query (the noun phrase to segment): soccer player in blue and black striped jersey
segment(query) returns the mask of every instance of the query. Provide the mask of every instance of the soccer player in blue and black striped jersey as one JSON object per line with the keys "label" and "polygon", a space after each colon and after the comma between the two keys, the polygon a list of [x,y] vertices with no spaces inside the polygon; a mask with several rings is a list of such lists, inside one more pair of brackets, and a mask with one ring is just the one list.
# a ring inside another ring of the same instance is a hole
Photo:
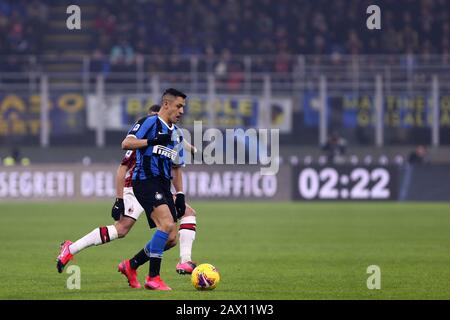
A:
{"label": "soccer player in blue and black striped jersey", "polygon": [[[136,264],[145,263],[150,257],[150,267],[149,274],[146,278],[145,288],[156,290],[171,290],[160,278],[160,269],[164,248],[176,245],[177,231],[176,227],[177,215],[182,216],[186,210],[181,172],[181,168],[184,164],[184,157],[181,131],[175,126],[183,114],[186,101],[186,95],[178,90],[170,88],[165,91],[162,97],[161,108],[157,115],[147,117],[142,119],[134,125],[122,143],[122,148],[126,150],[136,150],[136,164],[133,174],[132,184],[134,194],[145,211],[151,227],[156,227],[157,229],[152,238],[147,244],[140,254],[142,259],[139,258],[139,253],[133,260]],[[131,281],[135,280],[136,276],[135,270],[137,266],[130,266],[127,278]],[[174,202],[170,187],[172,182],[176,192],[176,198]]]}

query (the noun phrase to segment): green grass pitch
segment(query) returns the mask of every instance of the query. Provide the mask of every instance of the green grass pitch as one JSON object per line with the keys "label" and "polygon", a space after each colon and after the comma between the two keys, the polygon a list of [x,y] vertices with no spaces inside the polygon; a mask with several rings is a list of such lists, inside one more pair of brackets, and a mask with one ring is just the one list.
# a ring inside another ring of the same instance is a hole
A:
{"label": "green grass pitch", "polygon": [[[209,292],[199,292],[192,287],[189,276],[178,275],[175,271],[179,251],[178,246],[165,253],[162,269],[162,277],[174,289],[170,292],[154,292],[142,289],[138,290],[129,288],[123,276],[117,272],[117,265],[122,259],[130,257],[151,238],[144,215],[126,238],[100,247],[91,247],[77,255],[72,263],[81,267],[81,290],[69,290],[66,286],[68,273],[58,274],[55,265],[59,243],[65,239],[75,240],[100,225],[111,224],[110,213],[111,202],[59,203],[0,203],[0,299],[242,299],[450,299],[450,205],[437,203],[424,204],[412,203],[315,203],[225,202],[193,203],[198,215],[198,230],[193,252],[194,260],[214,264],[221,273],[221,282],[216,290]],[[367,289],[367,268],[372,264],[381,268],[381,290]],[[138,279],[142,282],[149,269],[146,264],[140,270]]]}

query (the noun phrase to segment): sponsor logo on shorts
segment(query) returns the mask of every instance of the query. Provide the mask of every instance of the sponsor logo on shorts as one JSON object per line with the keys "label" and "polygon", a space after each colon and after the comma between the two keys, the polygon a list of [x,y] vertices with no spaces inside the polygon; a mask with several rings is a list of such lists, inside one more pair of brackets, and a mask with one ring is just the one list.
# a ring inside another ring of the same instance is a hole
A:
{"label": "sponsor logo on shorts", "polygon": [[158,200],[162,200],[163,197],[162,194],[161,194],[157,192],[156,194],[155,192],[155,199]]}

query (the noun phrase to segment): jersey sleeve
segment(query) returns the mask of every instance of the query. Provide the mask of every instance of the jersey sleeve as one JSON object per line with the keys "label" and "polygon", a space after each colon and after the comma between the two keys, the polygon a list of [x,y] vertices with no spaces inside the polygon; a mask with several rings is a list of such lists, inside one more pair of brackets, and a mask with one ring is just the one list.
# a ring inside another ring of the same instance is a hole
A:
{"label": "jersey sleeve", "polygon": [[180,148],[178,152],[178,155],[176,159],[177,163],[175,164],[178,166],[185,167],[185,162],[184,151],[183,144],[180,144]]}
{"label": "jersey sleeve", "polygon": [[148,116],[150,117],[143,118],[136,122],[130,130],[129,130],[127,135],[130,136],[128,135],[134,136],[139,139],[150,138],[152,138],[147,135],[153,130],[151,130],[155,125],[156,121],[156,117],[154,116]]}

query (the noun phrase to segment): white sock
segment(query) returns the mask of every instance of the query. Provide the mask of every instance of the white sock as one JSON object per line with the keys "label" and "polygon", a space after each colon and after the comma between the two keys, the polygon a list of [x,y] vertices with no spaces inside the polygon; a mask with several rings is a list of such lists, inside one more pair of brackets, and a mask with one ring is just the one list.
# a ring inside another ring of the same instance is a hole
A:
{"label": "white sock", "polygon": [[191,261],[191,258],[193,242],[195,240],[196,228],[196,216],[189,216],[187,217],[183,217],[180,221],[179,234],[180,256],[181,264],[186,262]]}
{"label": "white sock", "polygon": [[107,243],[114,240],[118,238],[117,230],[114,225],[109,225],[111,226],[97,228],[92,231],[69,246],[69,250],[71,254],[75,254],[91,246],[96,245],[96,246],[102,244]]}

